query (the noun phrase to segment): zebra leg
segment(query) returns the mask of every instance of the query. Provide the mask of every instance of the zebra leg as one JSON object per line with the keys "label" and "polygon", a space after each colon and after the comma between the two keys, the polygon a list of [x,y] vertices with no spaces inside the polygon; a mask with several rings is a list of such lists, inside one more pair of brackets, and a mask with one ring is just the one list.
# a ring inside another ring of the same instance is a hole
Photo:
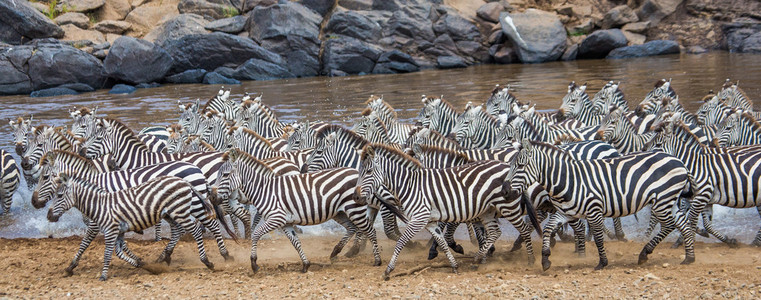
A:
{"label": "zebra leg", "polygon": [[534,228],[528,224],[524,222],[520,211],[516,211],[518,212],[511,215],[503,215],[519,232],[521,237],[524,242],[528,256],[528,265],[533,265],[535,259],[533,251],[533,246],[531,240],[531,234]]}
{"label": "zebra leg", "polygon": [[650,240],[645,246],[639,255],[638,264],[642,264],[648,261],[648,255],[652,253],[656,246],[669,234],[675,229],[674,221],[673,217],[671,213],[671,207],[663,205],[661,208],[661,206],[653,205],[651,209],[652,211],[652,215],[660,222],[661,226],[660,230],[657,235]]}
{"label": "zebra leg", "polygon": [[305,253],[304,253],[299,240],[292,226],[289,225],[282,228],[283,231],[297,251],[302,261],[303,266],[302,269],[302,273],[306,273],[310,267],[310,263],[306,257]]}
{"label": "zebra leg", "polygon": [[438,226],[437,222],[429,222],[425,227],[431,234],[436,242],[444,251],[449,261],[451,266],[453,269],[454,273],[458,273],[457,268],[458,268],[457,263],[454,257],[447,244],[446,240],[443,235],[441,228]]}
{"label": "zebra leg", "polygon": [[330,256],[331,263],[335,261],[336,257],[342,250],[352,236],[357,232],[357,228],[351,222],[345,214],[340,213],[334,217],[334,220],[344,227],[347,231],[340,241],[334,248]]}
{"label": "zebra leg", "polygon": [[626,242],[627,240],[625,237],[625,232],[623,231],[621,219],[619,218],[613,218],[614,227],[615,231],[615,237],[617,240]]}
{"label": "zebra leg", "polygon": [[[360,252],[364,247],[364,239],[362,244],[359,243],[359,236],[358,239],[355,239],[355,242],[345,255],[346,257],[350,257],[354,256]],[[366,205],[366,219],[369,223],[371,227],[375,221],[376,216],[377,218],[378,209]],[[348,217],[353,220],[352,213],[347,213]],[[384,231],[385,229],[385,219],[384,221]]]}
{"label": "zebra leg", "polygon": [[733,238],[728,238],[719,232],[714,228],[713,229],[712,223],[709,219],[708,215],[705,212],[701,214],[703,219],[703,224],[707,232],[733,248],[739,247],[737,240]]}
{"label": "zebra leg", "polygon": [[399,228],[397,224],[396,217],[390,210],[384,207],[380,207],[380,212],[382,217],[384,232],[387,237],[392,240],[398,240],[401,235]]}
{"label": "zebra leg", "polygon": [[203,238],[203,229],[195,222],[188,217],[178,220],[179,225],[187,231],[191,233],[193,237],[196,242],[199,253],[199,257],[201,261],[205,264],[208,269],[214,270],[214,266],[208,259],[206,255]]}
{"label": "zebra leg", "polygon": [[560,217],[558,213],[550,215],[549,220],[547,224],[543,230],[542,241],[542,267],[545,272],[551,265],[551,261],[548,259],[551,254],[550,239],[552,238],[552,234],[555,230],[555,227],[558,226],[559,221]]}
{"label": "zebra leg", "polygon": [[[486,239],[485,234],[486,236],[486,230],[482,222],[472,222],[473,227],[475,232],[476,238],[478,241],[478,246],[479,248],[484,245]],[[496,250],[493,244],[489,249],[487,253],[487,257],[491,257],[495,251]]]}
{"label": "zebra leg", "polygon": [[278,215],[274,217],[265,218],[263,222],[256,227],[253,231],[252,236],[252,243],[251,254],[250,258],[252,271],[255,273],[260,269],[256,262],[257,260],[257,245],[260,238],[264,235],[275,229],[285,226],[285,219],[283,215]]}
{"label": "zebra leg", "polygon": [[593,211],[588,213],[588,224],[590,225],[593,232],[595,243],[598,249],[599,261],[598,265],[595,268],[595,270],[600,270],[607,266],[608,262],[606,252],[604,246],[604,235],[603,226],[604,226],[602,213],[598,211]]}
{"label": "zebra leg", "polygon": [[[761,229],[760,229],[757,234],[754,240],[751,245],[759,247],[760,245],[761,247]],[[756,207],[760,217],[761,215],[761,206],[758,206]]]}
{"label": "zebra leg", "polygon": [[161,233],[161,224],[160,222],[154,226],[155,230],[155,234],[154,241],[156,241],[157,242],[162,240]]}
{"label": "zebra leg", "polygon": [[568,225],[573,229],[574,233],[574,240],[575,248],[574,252],[578,254],[579,257],[585,257],[585,247],[586,243],[585,234],[585,222],[579,219],[568,219]]}
{"label": "zebra leg", "polygon": [[[232,224],[233,228],[232,229],[237,235],[238,233],[238,219],[234,213],[234,211],[230,203],[230,198],[232,198],[236,195],[234,194],[227,199],[223,199],[221,203],[221,206],[226,215],[228,215]],[[224,216],[220,216],[219,219],[224,218]],[[244,230],[244,235],[245,233],[245,228]]]}
{"label": "zebra leg", "polygon": [[135,255],[127,248],[126,243],[123,238],[123,232],[117,239],[116,249],[115,249],[117,257],[123,260],[133,266],[137,268],[141,268],[144,264],[140,258]]}
{"label": "zebra leg", "polygon": [[401,251],[408,242],[428,224],[429,214],[425,214],[414,219],[410,219],[405,230],[401,235],[398,240],[393,253],[386,270],[385,271],[383,277],[384,280],[390,280],[390,273],[395,269],[395,265],[399,255]]}
{"label": "zebra leg", "polygon": [[482,222],[486,229],[486,238],[483,245],[481,245],[478,252],[475,256],[474,260],[476,264],[485,263],[488,251],[493,247],[494,242],[498,239],[501,234],[501,231],[499,227],[499,223],[493,217],[488,219],[484,219]]}
{"label": "zebra leg", "polygon": [[220,253],[225,260],[226,261],[234,260],[232,256],[230,256],[225,244],[221,230],[219,222],[224,221],[223,219],[209,219],[204,216],[200,221],[206,229],[210,231],[214,237],[217,243]]}
{"label": "zebra leg", "polygon": [[[429,251],[428,260],[432,260],[438,256],[438,247],[433,236],[432,236],[429,241],[430,247]],[[449,223],[445,222],[438,222],[438,226],[439,230],[444,231],[447,227]]]}
{"label": "zebra leg", "polygon": [[73,269],[77,267],[80,259],[83,254],[100,231],[98,224],[93,221],[89,220],[87,222],[88,225],[86,233],[80,244],[80,246],[74,258],[71,262],[69,266],[65,270],[65,277],[73,275]]}
{"label": "zebra leg", "polygon": [[645,235],[647,236],[651,236],[653,231],[654,231],[656,226],[657,226],[658,222],[657,218],[653,215],[652,210],[652,206],[651,209],[651,214],[650,216],[647,230],[645,231]]}
{"label": "zebra leg", "polygon": [[474,245],[478,245],[480,248],[480,242],[477,235],[479,234],[477,232],[476,234],[475,228],[472,222],[471,222],[466,223],[466,224],[470,240],[470,242]]}
{"label": "zebra leg", "polygon": [[359,230],[358,235],[368,236],[373,246],[374,266],[380,266],[382,262],[380,255],[380,247],[377,241],[377,234],[373,226],[373,222],[371,222],[367,212],[368,206],[361,206],[357,205],[357,210],[352,207],[347,207],[347,215],[355,227]]}
{"label": "zebra leg", "polygon": [[464,254],[464,250],[461,245],[457,244],[455,240],[454,239],[454,235],[456,231],[457,228],[459,227],[460,223],[449,222],[446,226],[444,233],[444,237],[452,251],[453,251],[459,254]]}
{"label": "zebra leg", "polygon": [[[708,222],[712,222],[713,210],[713,205],[710,205],[706,207],[702,213],[704,222],[705,225],[706,220],[708,220]],[[704,237],[709,237],[709,234],[704,224],[704,228],[698,231],[696,231],[696,234],[698,234]],[[759,211],[760,216],[761,215],[761,211]]]}
{"label": "zebra leg", "polygon": [[101,275],[99,278],[100,281],[105,281],[107,278],[108,271],[117,242],[119,234],[118,224],[109,228],[104,229],[105,241],[104,261],[102,270]]}
{"label": "zebra leg", "polygon": [[676,223],[676,226],[681,233],[684,238],[685,252],[685,258],[680,264],[692,264],[695,260],[694,245],[695,233],[692,227],[688,226],[688,223],[685,215],[683,211],[678,211],[674,217],[668,216],[671,221]]}
{"label": "zebra leg", "polygon": [[164,251],[160,255],[156,261],[157,263],[166,262],[167,266],[171,264],[171,256],[175,247],[179,241],[180,237],[184,234],[184,230],[175,222],[173,220],[166,218],[170,225],[170,233],[171,235],[169,243],[166,245]]}

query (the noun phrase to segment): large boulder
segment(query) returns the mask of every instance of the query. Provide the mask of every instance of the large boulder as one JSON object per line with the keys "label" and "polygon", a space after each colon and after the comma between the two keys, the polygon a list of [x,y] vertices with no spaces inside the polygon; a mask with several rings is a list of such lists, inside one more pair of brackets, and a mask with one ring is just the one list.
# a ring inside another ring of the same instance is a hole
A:
{"label": "large boulder", "polygon": [[166,77],[165,80],[170,83],[201,83],[207,71],[203,69],[191,69],[177,74]]}
{"label": "large boulder", "polygon": [[577,58],[581,59],[598,58],[605,58],[611,50],[618,48],[627,46],[627,40],[626,38],[620,29],[608,29],[606,30],[599,30],[592,33],[583,40],[579,46]]}
{"label": "large boulder", "polygon": [[231,74],[232,78],[240,80],[269,80],[295,77],[287,69],[282,66],[266,61],[260,59],[252,58],[236,68],[235,68]]}
{"label": "large boulder", "polygon": [[266,49],[282,55],[287,61],[288,70],[296,76],[314,76],[319,73],[320,65],[318,57],[320,49],[320,25],[323,19],[320,15],[298,3],[292,2],[285,2],[265,7],[258,6],[250,13],[246,26],[250,37]]}
{"label": "large boulder", "polygon": [[88,30],[82,29],[72,24],[67,24],[60,27],[66,32],[62,40],[69,41],[90,41],[95,44],[106,42],[105,36],[101,32],[93,30]]}
{"label": "large boulder", "polygon": [[27,74],[27,70],[23,67],[31,56],[34,50],[32,46],[26,46],[10,47],[4,48],[0,46],[0,75],[0,95],[25,94],[34,90],[31,80]]}
{"label": "large boulder", "polygon": [[76,12],[67,12],[55,18],[53,21],[60,26],[68,24],[72,24],[80,28],[85,29],[89,28],[90,19],[85,14]]}
{"label": "large boulder", "polygon": [[129,13],[125,19],[125,21],[132,23],[132,31],[141,34],[145,34],[165,20],[168,20],[179,14],[179,12],[176,5],[171,5],[167,4],[162,6],[141,6],[136,8]]}
{"label": "large boulder", "polygon": [[341,10],[333,13],[330,17],[325,28],[325,33],[330,34],[338,34],[355,38],[366,41],[376,41],[382,37],[381,30],[381,26],[376,22],[372,20],[368,17],[355,11]]}
{"label": "large boulder", "polygon": [[166,42],[163,47],[174,58],[174,63],[170,73],[173,74],[185,71],[191,69],[198,69],[213,70],[223,65],[238,66],[250,59],[254,58],[280,65],[287,65],[280,56],[259,46],[254,42],[247,38],[218,32],[207,34],[198,34],[188,35],[172,40]]}
{"label": "large boulder", "polygon": [[480,41],[480,33],[476,25],[457,13],[449,12],[441,17],[434,25],[434,30],[440,29],[439,34],[447,34],[455,41]]}
{"label": "large boulder", "polygon": [[132,9],[132,5],[130,4],[130,0],[106,0],[104,5],[97,11],[95,16],[99,20],[124,20],[129,13]]}
{"label": "large boulder", "polygon": [[233,16],[239,13],[238,9],[228,0],[179,0],[178,9],[181,14],[196,14],[202,16],[208,20],[215,20]]}
{"label": "large boulder", "polygon": [[30,97],[48,97],[57,96],[72,95],[76,95],[79,93],[78,92],[72,89],[64,87],[56,87],[54,88],[49,88],[35,91],[30,94]]}
{"label": "large boulder", "polygon": [[259,6],[265,7],[268,6],[278,3],[278,0],[243,0],[242,9],[243,12],[248,12]]}
{"label": "large boulder", "polygon": [[606,58],[611,59],[638,57],[661,55],[668,54],[676,54],[680,53],[680,48],[677,42],[669,40],[654,40],[640,45],[636,45],[619,48],[613,50],[608,54]]}
{"label": "large boulder", "polygon": [[675,12],[677,8],[684,0],[644,0],[636,12],[639,19],[645,21],[650,21],[652,26],[657,25],[662,19],[671,14]]}
{"label": "large boulder", "polygon": [[432,42],[436,37],[436,33],[434,33],[429,15],[420,10],[404,9],[406,10],[397,10],[393,12],[390,18],[389,17],[383,29],[383,31],[385,36],[396,36],[420,42],[423,41]]}
{"label": "large boulder", "polygon": [[194,34],[205,34],[210,32],[204,28],[209,22],[199,15],[193,14],[181,14],[171,18],[155,28],[143,38],[153,42],[160,46],[163,46],[165,42],[182,37],[183,36]]}
{"label": "large boulder", "polygon": [[443,69],[456,68],[462,68],[467,67],[467,63],[465,62],[463,58],[456,56],[439,56],[437,59],[437,65],[438,67]]}
{"label": "large boulder", "polygon": [[0,1],[0,42],[17,45],[29,40],[49,37],[60,38],[64,36],[64,31],[43,14],[29,5],[27,1],[6,1]]}
{"label": "large boulder", "polygon": [[202,82],[205,84],[239,84],[242,83],[238,80],[230,78],[227,77],[215,72],[209,72],[205,74],[205,75]]}
{"label": "large boulder", "polygon": [[76,12],[86,12],[95,10],[101,7],[105,4],[106,0],[61,0],[59,6],[64,10]]}
{"label": "large boulder", "polygon": [[498,1],[486,3],[479,7],[476,13],[477,16],[487,21],[495,23],[499,22],[501,12],[502,12],[506,9],[501,2]]}
{"label": "large boulder", "polygon": [[626,5],[621,5],[613,8],[605,14],[601,22],[600,26],[602,29],[617,28],[629,23],[637,22],[639,19],[635,12],[631,8]]}
{"label": "large boulder", "polygon": [[566,41],[567,35],[564,27],[556,14],[533,9],[529,9],[522,13],[503,13],[499,16],[503,31],[517,48],[518,56],[521,61],[525,63],[534,63],[557,60],[562,55],[566,48]]}
{"label": "large boulder", "polygon": [[[64,44],[58,43],[38,43],[30,49],[25,46],[23,48],[31,50],[28,57],[23,57],[21,63],[25,58],[26,68],[24,71],[27,75],[31,83],[32,90],[38,90],[58,86],[69,83],[83,83],[95,88],[102,87],[106,79],[104,70],[101,61],[85,52]],[[24,66],[24,64],[20,64],[17,66]]]}
{"label": "large boulder", "polygon": [[109,77],[119,80],[135,84],[153,82],[162,79],[167,72],[173,65],[173,59],[164,49],[148,41],[125,36],[117,39],[111,47],[104,61],[104,68]]}
{"label": "large boulder", "polygon": [[760,31],[751,35],[744,40],[741,48],[740,49],[741,52],[752,53],[761,53],[761,31]]}
{"label": "large boulder", "polygon": [[399,50],[391,50],[380,55],[372,72],[376,74],[406,73],[420,71],[420,66],[410,55]]}
{"label": "large boulder", "polygon": [[339,70],[349,74],[370,73],[372,72],[376,62],[383,51],[376,46],[351,37],[338,37],[330,39],[325,42],[324,48],[322,56],[323,74],[330,74],[334,70]]}
{"label": "large boulder", "polygon": [[213,21],[204,26],[205,29],[211,31],[218,31],[228,33],[237,33],[242,32],[245,28],[246,21],[246,17],[241,15],[240,15],[229,18],[226,18]]}
{"label": "large boulder", "polygon": [[298,0],[299,3],[321,15],[322,16],[326,16],[333,8],[337,0]]}
{"label": "large boulder", "polygon": [[108,93],[111,94],[129,94],[133,93],[138,89],[135,87],[130,85],[122,84],[116,84],[110,89]]}

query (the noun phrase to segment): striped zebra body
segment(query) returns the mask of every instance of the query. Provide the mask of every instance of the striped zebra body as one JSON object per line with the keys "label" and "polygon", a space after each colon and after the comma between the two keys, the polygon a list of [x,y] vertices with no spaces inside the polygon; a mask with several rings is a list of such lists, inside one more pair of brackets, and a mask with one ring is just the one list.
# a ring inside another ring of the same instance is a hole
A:
{"label": "striped zebra body", "polygon": [[33,118],[31,115],[29,119],[25,120],[21,117],[19,117],[15,120],[9,120],[9,124],[13,131],[14,143],[16,152],[19,156],[23,156],[29,143],[27,134],[29,133],[32,128],[31,123]]}
{"label": "striped zebra body", "polygon": [[[386,146],[373,144],[363,148],[359,183],[357,187],[360,198],[370,201],[379,189],[386,189],[396,196],[407,220],[407,227],[398,241],[391,259],[384,275],[387,279],[389,274],[394,269],[399,253],[408,241],[422,229],[426,228],[434,237],[439,246],[444,249],[452,267],[456,273],[457,265],[436,222],[468,222],[480,219],[486,227],[487,235],[486,241],[476,256],[476,262],[482,262],[486,253],[501,233],[495,216],[505,217],[520,231],[525,240],[530,241],[531,227],[524,223],[521,217],[523,209],[527,208],[533,213],[532,207],[522,207],[520,197],[515,197],[511,200],[506,199],[503,184],[504,177],[508,171],[508,164],[492,161],[485,161],[454,168],[442,169],[425,169],[418,161],[399,151]],[[529,262],[532,262],[533,252],[529,241],[526,245],[529,256]]]}
{"label": "striped zebra body", "polygon": [[232,140],[231,147],[240,149],[252,156],[262,160],[277,157],[282,157],[289,160],[298,166],[302,166],[306,164],[309,156],[315,150],[312,148],[308,148],[292,151],[278,151],[274,149],[270,141],[262,137],[252,130],[242,127],[232,127],[229,131]]}
{"label": "striped zebra body", "polygon": [[[200,259],[209,269],[213,269],[213,265],[206,256],[201,228],[195,223],[194,218],[202,218],[198,214],[194,215],[191,203],[201,203],[204,208],[203,215],[210,220],[216,218],[213,207],[196,193],[191,185],[182,179],[171,176],[159,177],[127,190],[109,193],[83,180],[71,177],[64,172],[57,178],[58,184],[55,203],[48,212],[48,219],[55,223],[63,213],[73,207],[77,208],[82,214],[97,224],[105,236],[106,249],[100,280],[106,280],[113,253],[118,246],[117,252],[121,251],[124,245],[123,234],[129,231],[141,231],[155,225],[163,219],[171,220],[170,223],[176,224],[172,229],[172,239],[160,257],[160,261],[171,262],[171,254],[183,231],[192,233],[198,247]],[[126,261],[136,267],[140,267],[144,264],[138,257]]]}
{"label": "striped zebra body", "polygon": [[655,83],[654,89],[649,92],[636,108],[635,111],[636,114],[642,117],[648,114],[655,114],[659,111],[662,106],[663,99],[667,97],[673,99],[678,97],[676,93],[671,86],[671,80],[667,81],[665,79],[661,79]]}
{"label": "striped zebra body", "polygon": [[452,136],[463,148],[470,149],[489,149],[495,144],[499,137],[501,130],[501,125],[498,119],[490,115],[484,110],[482,106],[474,106],[468,103],[464,112],[459,116],[455,125],[449,135],[450,139]]}
{"label": "striped zebra body", "polygon": [[287,138],[288,145],[284,151],[289,151],[298,150],[304,148],[313,148],[317,146],[316,132],[329,124],[322,122],[311,122],[307,121],[303,123],[296,123],[292,125],[291,130]]}
{"label": "striped zebra body", "polygon": [[722,147],[741,146],[761,144],[761,124],[750,114],[746,112],[737,111],[726,118],[719,132],[717,132],[714,144]]}
{"label": "striped zebra body", "polygon": [[628,102],[625,98],[623,91],[619,87],[621,83],[614,83],[613,81],[609,81],[592,99],[593,105],[592,111],[599,115],[605,115],[607,112],[609,107],[614,106],[622,108],[627,114],[629,111],[629,106]]}
{"label": "striped zebra body", "polygon": [[138,132],[138,136],[149,135],[157,138],[161,140],[166,141],[168,140],[170,134],[166,126],[149,126],[149,127],[145,127]]}
{"label": "striped zebra body", "polygon": [[217,151],[223,151],[227,150],[231,143],[228,131],[230,127],[227,120],[221,113],[211,110],[206,112],[199,126],[200,136],[202,140],[212,146]]}
{"label": "striped zebra body", "polygon": [[[707,205],[715,204],[736,208],[761,207],[761,171],[758,167],[761,156],[761,151],[756,148],[717,150],[711,149],[701,144],[684,123],[678,120],[673,120],[659,128],[659,133],[651,144],[650,149],[660,150],[676,156],[683,161],[694,178],[697,186],[697,192],[689,206],[689,220],[693,227],[697,222],[697,217]],[[704,215],[704,225],[709,233],[726,243],[735,244],[736,240],[725,237],[713,228]],[[761,240],[761,229],[754,242],[758,245]]]}
{"label": "striped zebra body", "polygon": [[561,106],[559,110],[559,114],[565,117],[574,119],[582,123],[584,127],[591,126],[599,124],[604,115],[597,113],[594,109],[594,104],[586,92],[586,84],[578,87],[573,81],[569,86],[567,95],[563,98]]}
{"label": "striped zebra body", "polygon": [[592,140],[600,125],[592,126],[575,129],[551,129],[546,123],[542,122],[536,124],[523,117],[520,116],[515,118],[508,125],[508,127],[513,128],[507,131],[514,131],[513,137],[529,138],[533,140],[537,140],[550,143],[554,143],[562,137],[567,136],[582,140]]}
{"label": "striped zebra body", "polygon": [[[221,89],[216,96],[209,100],[205,105],[202,111],[205,112],[210,111],[214,111],[219,112],[223,114],[225,119],[230,120],[235,120],[240,108],[240,104],[230,98],[230,90],[224,91]],[[245,95],[242,101],[248,100],[249,95]]]}
{"label": "striped zebra body", "polygon": [[405,124],[398,121],[397,114],[393,107],[382,99],[382,97],[377,97],[372,94],[366,102],[369,110],[375,112],[385,126],[388,136],[388,138],[391,143],[400,144],[404,142],[409,134],[414,128],[414,126],[410,124]]}
{"label": "striped zebra body", "polygon": [[703,98],[703,103],[696,112],[698,122],[707,126],[712,126],[716,127],[723,123],[725,119],[735,112],[733,108],[726,104],[720,101],[716,95],[710,94]]}
{"label": "striped zebra body", "polygon": [[64,133],[67,130],[61,127],[37,126],[30,134],[30,143],[22,157],[21,166],[25,175],[35,179],[39,178],[40,173],[39,162],[43,155],[49,151],[57,149],[74,152],[75,148],[73,144],[69,140]]}
{"label": "striped zebra body", "polygon": [[273,138],[282,137],[286,132],[286,124],[279,122],[276,115],[267,107],[261,103],[261,95],[254,100],[246,101],[241,104],[241,110],[239,113],[239,117],[235,119],[236,126],[249,128],[266,138]]}
{"label": "striped zebra body", "polygon": [[445,136],[449,135],[452,131],[460,114],[458,114],[453,106],[448,102],[440,97],[441,98],[427,97],[423,96],[423,107],[418,116],[418,120],[422,125],[424,127],[438,132]]}
{"label": "striped zebra body", "polygon": [[268,139],[272,146],[273,150],[282,152],[289,151],[287,150],[288,146],[288,143],[286,139],[282,137],[277,137],[279,138],[272,138]]}
{"label": "striped zebra body", "polygon": [[656,133],[650,132],[638,135],[636,126],[632,123],[630,119],[625,116],[623,111],[619,108],[614,107],[608,115],[603,119],[596,135],[596,139],[604,141],[614,146],[621,154],[626,154],[643,151],[647,142],[651,140]]}
{"label": "striped zebra body", "polygon": [[362,148],[370,142],[355,133],[338,125],[327,125],[317,132],[317,145],[311,155],[308,157],[305,171],[312,172],[325,169],[340,167],[358,168],[360,157],[358,150]]}
{"label": "striped zebra body", "polygon": [[424,145],[435,146],[450,149],[462,150],[463,149],[456,141],[445,136],[434,130],[429,129],[424,127],[417,127],[410,135],[405,143],[405,147],[412,147],[412,145]]}
{"label": "striped zebra body", "polygon": [[[570,219],[586,218],[592,227],[600,258],[597,270],[604,267],[608,264],[603,243],[603,217],[621,217],[635,213],[648,205],[652,205],[652,212],[662,224],[660,233],[648,243],[640,254],[639,263],[647,262],[647,257],[662,239],[666,237],[675,227],[675,219],[671,211],[682,193],[693,188],[690,183],[688,171],[679,159],[664,153],[643,153],[627,155],[616,158],[597,160],[575,160],[565,152],[549,144],[524,140],[515,159],[511,164],[511,171],[507,178],[513,185],[525,188],[531,183],[538,183],[545,188],[554,207]],[[685,237],[686,264],[694,261],[693,232],[685,218],[676,217],[676,225]],[[544,270],[549,269],[550,241],[550,233],[555,229],[550,225],[557,224],[552,215],[549,226],[544,229],[542,254]]]}
{"label": "striped zebra body", "polygon": [[508,112],[512,109],[513,105],[518,103],[517,99],[510,91],[510,86],[509,84],[505,87],[500,87],[500,85],[496,85],[492,92],[490,96],[487,100],[485,104],[486,110],[490,115],[495,116],[499,115],[501,111]]}
{"label": "striped zebra body", "polygon": [[[534,124],[542,124],[548,126],[549,130],[572,130],[588,126],[582,122],[578,120],[574,119],[565,119],[562,121],[555,123],[550,123],[547,118],[536,112],[534,107],[526,108],[525,109],[517,106],[513,107],[513,112],[515,116],[520,116],[525,118]],[[510,117],[509,120],[513,120]]]}
{"label": "striped zebra body", "polygon": [[212,194],[220,198],[229,197],[232,190],[240,189],[252,203],[261,217],[261,222],[252,233],[251,266],[254,272],[258,271],[257,258],[257,247],[259,239],[265,234],[281,227],[300,255],[303,265],[302,271],[306,272],[310,264],[303,252],[293,229],[293,225],[316,225],[334,219],[347,228],[347,234],[334,249],[331,259],[337,256],[357,227],[372,240],[376,266],[380,264],[380,252],[372,225],[367,219],[367,208],[354,202],[354,191],[357,181],[357,170],[349,168],[337,168],[305,174],[286,176],[277,176],[270,167],[255,158],[240,151],[234,149],[226,153],[225,158],[226,163],[220,168],[218,179],[214,185]]}
{"label": "striped zebra body", "polygon": [[20,179],[20,173],[15,161],[10,153],[4,150],[0,149],[0,167],[2,171],[0,174],[0,205],[2,208],[2,212],[9,214],[13,198],[12,198],[19,185]]}

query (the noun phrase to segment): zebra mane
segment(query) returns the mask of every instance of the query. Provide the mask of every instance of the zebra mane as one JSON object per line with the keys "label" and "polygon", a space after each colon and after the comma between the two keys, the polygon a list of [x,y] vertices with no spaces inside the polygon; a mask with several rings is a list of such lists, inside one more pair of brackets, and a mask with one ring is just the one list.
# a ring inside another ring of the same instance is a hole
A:
{"label": "zebra mane", "polygon": [[80,185],[87,190],[90,190],[102,193],[108,193],[108,191],[97,185],[79,176],[78,172],[76,173],[63,172],[59,174],[58,173],[59,177],[64,176],[68,177],[69,181]]}
{"label": "zebra mane", "polygon": [[[381,105],[380,110],[384,111],[389,112],[393,120],[398,118],[396,110],[387,102],[381,98],[379,98],[375,96],[371,96],[371,98],[366,101],[366,104],[371,105],[375,101],[380,100]],[[372,98],[375,97],[375,99]]]}
{"label": "zebra mane", "polygon": [[456,157],[461,159],[467,162],[471,161],[470,160],[467,155],[458,151],[454,150],[433,145],[418,145],[422,153],[426,153],[441,154],[445,155],[449,157]]}
{"label": "zebra mane", "polygon": [[236,161],[244,164],[252,169],[255,173],[263,175],[269,175],[276,176],[277,174],[268,164],[256,158],[242,150],[238,148],[235,148],[228,151],[223,154],[222,159],[224,162],[228,162],[230,159],[230,155],[237,156]]}
{"label": "zebra mane", "polygon": [[74,161],[72,165],[79,165],[85,168],[93,170],[99,173],[98,168],[95,163],[91,160],[81,156],[73,152],[58,149],[54,149],[44,154],[41,160],[40,159],[40,164],[47,164],[49,159],[60,160]]}
{"label": "zebra mane", "polygon": [[531,143],[533,147],[536,147],[538,152],[547,154],[551,155],[553,153],[559,153],[565,158],[571,159],[574,160],[566,151],[552,144],[533,140],[529,142]]}
{"label": "zebra mane", "polygon": [[692,132],[687,124],[680,120],[676,120],[673,124],[674,130],[672,134],[681,136],[683,141],[689,145],[693,145],[700,148],[701,150],[705,150],[709,147],[700,142],[699,138]]}
{"label": "zebra mane", "polygon": [[24,121],[25,120],[21,117],[17,117],[16,121],[14,121],[18,124],[22,124]]}
{"label": "zebra mane", "polygon": [[360,136],[356,133],[338,125],[330,124],[319,129],[316,133],[316,139],[323,139],[328,135],[335,132],[336,133],[336,137],[353,145],[357,148],[361,148],[370,143],[366,139]]}
{"label": "zebra mane", "polygon": [[667,81],[665,79],[661,79],[655,82],[657,83],[654,84],[654,88],[659,88],[663,86]]}
{"label": "zebra mane", "polygon": [[400,150],[396,149],[392,147],[381,144],[367,144],[363,149],[361,156],[361,161],[379,155],[384,157],[392,161],[397,162],[401,164],[406,167],[416,169],[423,169],[424,167],[421,162]]}
{"label": "zebra mane", "polygon": [[476,105],[478,106],[473,106],[469,108],[459,116],[463,117],[467,114],[465,113],[471,112],[478,118],[480,118],[487,122],[490,126],[499,127],[499,122],[498,118],[489,114],[486,109],[485,109],[480,105]]}
{"label": "zebra mane", "polygon": [[753,131],[755,131],[761,128],[761,123],[758,122],[752,114],[746,111],[745,111],[741,113],[740,118],[739,120],[748,123],[752,126]]}
{"label": "zebra mane", "polygon": [[435,100],[439,100],[439,104],[437,105],[442,105],[452,111],[456,111],[455,107],[449,102],[442,97],[437,98],[431,97],[426,98],[428,99],[427,102],[424,102],[425,105],[429,104]]}
{"label": "zebra mane", "polygon": [[248,128],[242,127],[231,127],[228,132],[229,136],[230,135],[234,134],[237,130],[242,130],[243,133],[248,136],[248,138],[253,140],[257,142],[257,144],[264,144],[269,149],[273,149],[271,142],[254,131]]}
{"label": "zebra mane", "polygon": [[107,123],[116,128],[117,131],[126,133],[127,139],[131,141],[139,147],[150,150],[148,146],[141,140],[137,136],[132,129],[120,121],[115,119],[107,118],[103,118],[102,120]]}

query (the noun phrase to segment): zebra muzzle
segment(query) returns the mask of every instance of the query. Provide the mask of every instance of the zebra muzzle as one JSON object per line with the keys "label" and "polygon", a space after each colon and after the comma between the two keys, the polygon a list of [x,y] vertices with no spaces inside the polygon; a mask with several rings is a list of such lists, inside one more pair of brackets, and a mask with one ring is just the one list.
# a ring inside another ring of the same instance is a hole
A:
{"label": "zebra muzzle", "polygon": [[56,222],[59,220],[60,216],[55,214],[51,208],[48,212],[47,217],[47,219],[51,222]]}
{"label": "zebra muzzle", "polygon": [[79,155],[83,157],[90,158],[85,154],[87,154],[86,151],[87,149],[84,147],[80,147],[79,151],[78,152]]}
{"label": "zebra muzzle", "polygon": [[39,202],[39,193],[38,191],[34,191],[32,196],[31,201],[32,204],[35,209],[40,209],[44,207],[45,206],[45,202]]}
{"label": "zebra muzzle", "polygon": [[21,162],[21,165],[22,169],[27,170],[27,171],[32,169],[32,165],[29,162],[29,161],[28,157],[24,157]]}
{"label": "zebra muzzle", "polygon": [[15,150],[18,155],[21,156],[23,155],[26,149],[22,143],[15,143]]}
{"label": "zebra muzzle", "polygon": [[367,204],[366,200],[362,195],[361,190],[361,186],[360,188],[359,186],[355,188],[355,195],[354,199],[355,203],[362,205],[366,205]]}

